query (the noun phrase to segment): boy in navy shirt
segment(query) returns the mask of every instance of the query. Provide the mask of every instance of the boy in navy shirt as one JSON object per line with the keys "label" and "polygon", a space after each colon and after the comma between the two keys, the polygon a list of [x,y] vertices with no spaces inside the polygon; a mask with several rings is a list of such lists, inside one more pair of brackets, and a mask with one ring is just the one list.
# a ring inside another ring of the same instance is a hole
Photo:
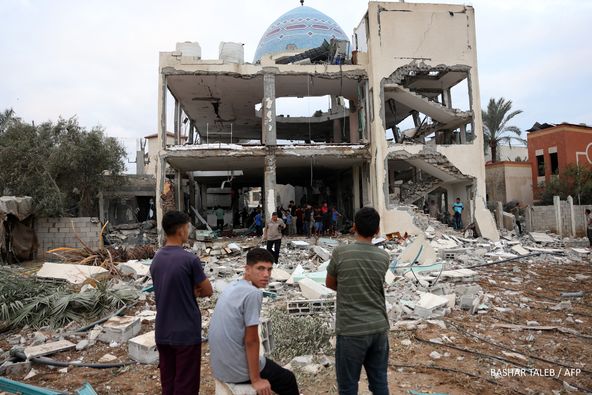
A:
{"label": "boy in navy shirt", "polygon": [[187,214],[177,211],[169,211],[163,217],[162,226],[166,236],[166,245],[156,253],[150,268],[154,286],[157,313],[156,317],[155,338],[159,355],[159,365],[163,395],[199,394],[201,359],[201,314],[195,297],[210,297],[213,293],[212,286],[204,273],[199,258],[183,249],[183,244],[188,240],[190,219]]}

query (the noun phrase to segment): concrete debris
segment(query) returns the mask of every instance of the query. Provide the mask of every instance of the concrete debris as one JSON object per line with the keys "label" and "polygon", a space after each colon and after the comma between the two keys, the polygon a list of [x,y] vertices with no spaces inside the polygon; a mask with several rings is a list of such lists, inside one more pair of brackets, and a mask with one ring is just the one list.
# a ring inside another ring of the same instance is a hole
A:
{"label": "concrete debris", "polygon": [[336,292],[308,278],[306,278],[299,281],[298,282],[303,296],[310,300],[333,298]]}
{"label": "concrete debris", "polygon": [[159,361],[159,356],[155,340],[155,331],[151,331],[133,338],[128,341],[128,352],[131,359],[144,364],[155,364]]}
{"label": "concrete debris", "polygon": [[25,356],[29,359],[36,357],[44,356],[53,354],[62,351],[74,348],[77,346],[75,344],[67,340],[61,340],[56,342],[46,343],[41,345],[35,346],[26,347],[24,350]]}
{"label": "concrete debris", "polygon": [[75,347],[77,351],[81,351],[85,349],[89,346],[89,340],[85,339],[83,339],[77,343]]}
{"label": "concrete debris", "polygon": [[433,351],[429,354],[430,358],[437,360],[442,358],[442,355],[436,351]]}
{"label": "concrete debris", "polygon": [[331,257],[331,255],[329,251],[322,247],[318,246],[314,246],[312,250],[322,261],[326,261],[330,259]]}
{"label": "concrete debris", "polygon": [[40,270],[36,274],[38,278],[52,280],[65,281],[72,284],[81,285],[88,279],[100,280],[108,277],[108,271],[101,267],[74,264],[44,263]]}
{"label": "concrete debris", "polygon": [[295,368],[300,368],[304,367],[313,363],[313,356],[311,355],[305,355],[303,356],[298,356],[292,359],[289,363],[289,365]]}
{"label": "concrete debris", "polygon": [[117,360],[117,357],[111,354],[108,353],[104,355],[97,361],[100,363],[108,363]]}
{"label": "concrete debris", "polygon": [[412,344],[411,340],[407,339],[405,339],[401,341],[401,345],[406,346],[410,346]]}
{"label": "concrete debris", "polygon": [[117,342],[115,343],[123,344],[140,332],[141,326],[140,318],[133,316],[124,316],[120,317],[116,316],[111,318],[103,324],[103,330],[98,339],[103,342],[108,343]]}

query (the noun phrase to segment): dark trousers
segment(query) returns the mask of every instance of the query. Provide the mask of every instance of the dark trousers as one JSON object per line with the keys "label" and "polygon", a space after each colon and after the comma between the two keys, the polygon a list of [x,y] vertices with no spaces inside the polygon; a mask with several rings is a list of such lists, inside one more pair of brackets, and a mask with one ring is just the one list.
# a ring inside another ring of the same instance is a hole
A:
{"label": "dark trousers", "polygon": [[201,352],[201,344],[189,346],[174,346],[157,344],[157,348],[159,353],[159,366],[161,379],[162,395],[194,395],[199,394],[200,384]]}
{"label": "dark trousers", "polygon": [[259,225],[255,225],[256,231],[256,235],[260,237],[261,236],[263,235],[263,226]]}
{"label": "dark trousers", "polygon": [[275,263],[278,263],[280,251],[281,242],[281,238],[277,240],[268,240],[266,246],[268,251],[273,255],[275,259]]}
{"label": "dark trousers", "polygon": [[[279,395],[299,395],[299,391],[295,375],[290,371],[280,366],[271,360],[266,358],[265,366],[260,373],[260,377],[269,381],[273,392]],[[249,381],[237,384],[247,384],[252,383]]]}
{"label": "dark trousers", "polygon": [[354,395],[358,394],[358,384],[360,377],[362,365],[364,368],[368,377],[369,389],[374,395],[389,395],[387,376],[389,348],[388,339],[388,332],[381,333],[359,336],[344,336],[338,335],[336,345],[336,370],[338,389],[339,395]]}
{"label": "dark trousers", "polygon": [[223,229],[224,225],[224,220],[222,219],[218,219],[217,222],[217,228],[221,230]]}
{"label": "dark trousers", "polygon": [[592,228],[587,228],[587,235],[590,245],[591,248],[592,246]]}
{"label": "dark trousers", "polygon": [[462,220],[462,216],[461,213],[455,212],[454,215],[453,224],[455,229],[459,230],[463,228]]}
{"label": "dark trousers", "polygon": [[310,222],[308,221],[304,221],[303,224],[303,233],[308,237],[310,237]]}

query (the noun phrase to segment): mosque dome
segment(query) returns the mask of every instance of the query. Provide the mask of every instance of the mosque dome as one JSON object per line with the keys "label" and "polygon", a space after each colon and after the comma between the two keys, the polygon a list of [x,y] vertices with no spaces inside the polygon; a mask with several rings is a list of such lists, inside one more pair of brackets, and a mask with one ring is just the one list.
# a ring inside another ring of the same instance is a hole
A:
{"label": "mosque dome", "polygon": [[350,41],[348,37],[337,23],[333,19],[321,12],[313,8],[306,6],[299,6],[284,14],[271,24],[262,37],[257,48],[254,59],[254,63],[258,61],[265,55],[278,53],[295,50],[307,50],[321,46],[324,40],[329,41],[334,38],[340,40],[345,40]]}

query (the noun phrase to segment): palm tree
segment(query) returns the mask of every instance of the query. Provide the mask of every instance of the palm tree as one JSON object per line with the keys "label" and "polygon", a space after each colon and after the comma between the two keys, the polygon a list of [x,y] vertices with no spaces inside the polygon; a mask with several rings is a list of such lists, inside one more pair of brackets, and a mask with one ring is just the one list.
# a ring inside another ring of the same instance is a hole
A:
{"label": "palm tree", "polygon": [[2,112],[0,112],[0,133],[1,133],[6,130],[11,123],[12,122],[16,120],[15,114],[13,109],[7,109]]}
{"label": "palm tree", "polygon": [[487,111],[482,111],[482,115],[484,130],[484,149],[490,148],[492,161],[497,162],[497,148],[500,143],[506,143],[511,146],[512,140],[526,145],[526,140],[521,137],[521,130],[515,126],[507,126],[507,122],[524,111],[518,110],[512,111],[512,101],[502,97],[497,100],[491,98],[487,107]]}

